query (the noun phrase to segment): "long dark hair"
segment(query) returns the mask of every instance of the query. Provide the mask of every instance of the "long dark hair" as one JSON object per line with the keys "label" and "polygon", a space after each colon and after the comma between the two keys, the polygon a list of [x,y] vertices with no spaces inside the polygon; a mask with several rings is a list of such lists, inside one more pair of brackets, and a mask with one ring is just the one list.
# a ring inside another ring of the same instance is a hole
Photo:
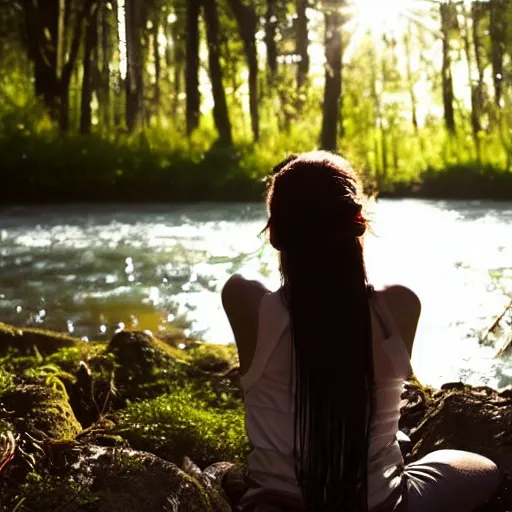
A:
{"label": "long dark hair", "polygon": [[367,512],[367,464],[374,382],[371,322],[368,285],[361,238],[368,224],[364,217],[359,185],[350,165],[341,157],[325,152],[314,152],[289,158],[277,167],[270,181],[267,199],[269,219],[267,227],[272,245],[281,252],[282,293],[290,315],[295,378],[295,424],[294,443],[297,479],[308,511],[320,511]]}

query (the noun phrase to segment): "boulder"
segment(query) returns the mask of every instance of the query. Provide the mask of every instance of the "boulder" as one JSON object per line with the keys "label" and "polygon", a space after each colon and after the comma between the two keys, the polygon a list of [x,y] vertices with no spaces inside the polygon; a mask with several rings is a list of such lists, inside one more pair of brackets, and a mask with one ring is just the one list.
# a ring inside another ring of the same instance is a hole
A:
{"label": "boulder", "polygon": [[[153,454],[135,451],[127,448],[116,448],[91,445],[74,445],[60,459],[62,465],[54,465],[36,475],[30,474],[22,489],[22,496],[29,505],[31,512],[46,512],[50,510],[71,510],[83,512],[95,511],[100,512],[179,512],[183,511],[196,512],[228,512],[231,508],[220,487],[215,493],[205,487],[204,483],[181,470],[175,465],[158,458]],[[9,499],[14,503],[17,498],[13,496]],[[210,482],[210,487],[218,484]]]}
{"label": "boulder", "polygon": [[20,384],[4,392],[0,397],[0,416],[14,425],[17,432],[22,433],[28,433],[37,438],[42,435],[57,440],[69,440],[74,438],[82,429],[73,412],[64,391],[51,385],[35,384]]}
{"label": "boulder", "polygon": [[64,347],[72,347],[85,345],[86,343],[78,339],[63,334],[47,331],[41,329],[17,328],[0,322],[0,356],[5,356],[10,349],[16,349],[23,353],[33,353],[34,347],[37,347],[38,352],[44,356],[52,353]]}
{"label": "boulder", "polygon": [[458,383],[449,383],[439,390],[423,387],[418,384],[408,383],[403,396],[402,416],[400,423],[403,432],[409,435],[411,442],[401,444],[406,463],[418,460],[432,451],[443,449],[453,449],[469,451],[483,455],[494,461],[504,473],[504,478],[498,493],[491,501],[479,510],[479,512],[509,512],[512,508],[512,400],[507,393],[499,393],[487,387],[474,388]]}

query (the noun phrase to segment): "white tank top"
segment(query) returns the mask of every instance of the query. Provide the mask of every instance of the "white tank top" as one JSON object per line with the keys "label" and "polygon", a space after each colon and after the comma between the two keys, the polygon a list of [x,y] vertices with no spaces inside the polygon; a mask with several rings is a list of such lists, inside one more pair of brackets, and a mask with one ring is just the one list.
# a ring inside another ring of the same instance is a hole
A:
{"label": "white tank top", "polygon": [[[300,497],[301,493],[295,477],[293,451],[294,429],[294,387],[292,383],[292,350],[289,322],[289,313],[281,299],[280,291],[264,295],[260,307],[256,349],[249,371],[241,377],[246,415],[246,431],[254,449],[248,459],[249,476],[259,485],[261,489],[250,489],[243,500],[250,499],[256,493],[270,489]],[[403,383],[412,373],[408,352],[381,294],[375,293],[371,301],[372,308],[387,330],[387,338],[378,344],[374,342],[375,389],[375,402],[373,422],[371,428],[368,464],[368,504],[370,510],[380,504],[401,484],[403,460],[397,439],[400,403]]]}

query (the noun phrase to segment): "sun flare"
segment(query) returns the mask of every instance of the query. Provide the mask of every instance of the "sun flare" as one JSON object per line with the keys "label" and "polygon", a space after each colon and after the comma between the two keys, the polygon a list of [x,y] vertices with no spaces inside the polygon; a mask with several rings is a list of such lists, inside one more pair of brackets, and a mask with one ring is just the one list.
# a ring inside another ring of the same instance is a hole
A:
{"label": "sun flare", "polygon": [[412,0],[353,0],[349,9],[349,15],[357,30],[366,33],[370,32],[374,37],[378,37],[388,33],[401,32],[407,24],[407,18],[412,6],[416,3]]}

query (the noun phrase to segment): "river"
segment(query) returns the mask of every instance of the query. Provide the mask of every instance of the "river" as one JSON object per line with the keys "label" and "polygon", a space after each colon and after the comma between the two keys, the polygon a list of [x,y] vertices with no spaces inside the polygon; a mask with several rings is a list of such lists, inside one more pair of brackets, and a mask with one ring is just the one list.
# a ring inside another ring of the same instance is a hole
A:
{"label": "river", "polygon": [[[191,335],[215,342],[233,342],[232,333],[221,309],[220,292],[223,283],[233,271],[259,279],[275,290],[279,285],[276,254],[259,234],[265,223],[264,204],[226,204],[164,205],[75,204],[66,206],[13,206],[0,210],[0,321],[21,326],[33,326],[63,331],[85,339],[106,339],[123,327],[147,330],[164,337],[176,324],[185,327]],[[414,289],[422,301],[423,309],[413,355],[413,365],[420,380],[433,386],[455,380],[501,387],[512,384],[512,359],[495,357],[497,348],[493,343],[482,345],[478,339],[509,301],[512,290],[512,203],[405,200],[381,200],[369,206],[373,230],[366,240],[367,265],[371,281],[377,287],[395,283],[405,284]]]}

